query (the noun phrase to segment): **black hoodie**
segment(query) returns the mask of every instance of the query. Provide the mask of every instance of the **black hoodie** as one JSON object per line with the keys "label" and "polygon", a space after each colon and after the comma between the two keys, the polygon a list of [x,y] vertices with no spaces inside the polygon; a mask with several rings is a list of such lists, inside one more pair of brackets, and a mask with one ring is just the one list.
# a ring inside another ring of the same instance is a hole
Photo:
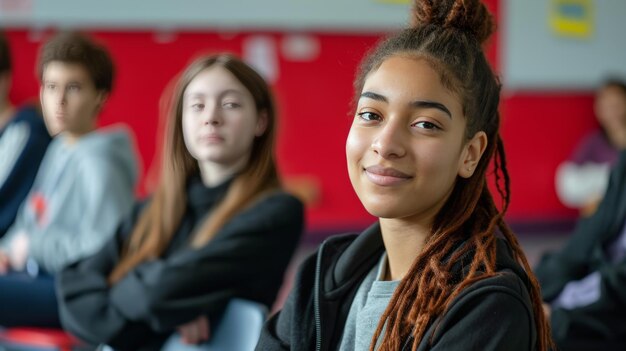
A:
{"label": "black hoodie", "polygon": [[[281,312],[275,315],[266,323],[256,350],[313,350],[322,351],[338,349],[349,310],[358,288],[369,271],[377,264],[384,249],[379,225],[375,224],[359,235],[349,235],[333,237],[325,241],[316,253],[303,262],[294,283],[294,287]],[[449,309],[428,328],[417,350],[534,350],[536,343],[536,329],[529,292],[529,282],[526,274],[514,259],[506,242],[498,238],[496,255],[498,275],[478,282],[465,289],[451,304]],[[463,275],[463,264],[455,264],[454,274]],[[411,350],[412,339],[408,338],[403,349]],[[427,343],[432,336],[432,344]]]}
{"label": "black hoodie", "polygon": [[596,272],[600,275],[599,295],[594,303],[570,309],[554,308],[551,314],[552,334],[559,348],[566,349],[577,347],[590,349],[615,350],[626,350],[626,258],[613,263],[613,258],[607,254],[607,248],[618,239],[626,225],[626,151],[622,151],[619,161],[613,168],[606,193],[597,210],[592,216],[581,220],[563,248],[557,252],[546,254],[535,270],[541,286],[544,301],[550,302],[557,298],[568,282],[582,279],[592,272]]}
{"label": "black hoodie", "polygon": [[66,268],[57,277],[57,291],[61,321],[66,329],[87,342],[108,344],[118,350],[158,350],[163,342],[178,326],[205,314],[211,322],[217,319],[231,298],[238,297],[259,302],[271,307],[282,283],[284,273],[300,238],[303,228],[303,207],[301,201],[281,191],[267,196],[237,215],[221,228],[207,245],[196,250],[189,246],[190,237],[196,227],[222,198],[231,182],[212,188],[206,188],[198,177],[191,180],[187,188],[187,207],[183,218],[167,249],[161,257],[141,263],[114,285],[109,287],[107,277],[118,262],[121,248],[134,227],[142,208],[138,206],[131,217],[121,225],[113,239],[97,254]]}

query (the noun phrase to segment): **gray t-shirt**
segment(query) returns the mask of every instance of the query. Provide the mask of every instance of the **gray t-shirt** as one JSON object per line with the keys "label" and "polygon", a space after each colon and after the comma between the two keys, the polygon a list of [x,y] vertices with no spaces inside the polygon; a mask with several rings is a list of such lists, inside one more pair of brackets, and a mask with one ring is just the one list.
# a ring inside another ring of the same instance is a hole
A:
{"label": "gray t-shirt", "polygon": [[[378,264],[367,275],[359,287],[356,294],[349,311],[344,330],[339,350],[342,351],[365,351],[369,350],[371,340],[378,325],[378,323],[400,281],[386,281],[382,280],[387,269],[387,256],[384,252]],[[382,341],[382,334],[378,342]]]}

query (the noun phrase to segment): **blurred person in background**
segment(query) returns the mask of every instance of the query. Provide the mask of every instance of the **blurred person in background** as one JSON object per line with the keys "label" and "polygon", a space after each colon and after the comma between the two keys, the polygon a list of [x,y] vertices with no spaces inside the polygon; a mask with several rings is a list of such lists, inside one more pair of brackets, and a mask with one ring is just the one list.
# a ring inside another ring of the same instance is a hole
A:
{"label": "blurred person in background", "polygon": [[214,322],[218,320],[229,300],[236,297],[255,301],[271,307],[284,280],[283,276],[303,231],[303,205],[299,200],[283,191],[276,168],[274,150],[277,119],[270,88],[260,75],[236,57],[223,54],[200,58],[187,67],[180,78],[171,99],[161,163],[162,168],[157,189],[151,198],[137,205],[129,218],[120,225],[115,235],[100,252],[68,267],[61,272],[57,284],[63,327],[89,344],[106,344],[117,350],[158,350],[169,336],[178,331],[184,342],[195,344],[209,339]]}
{"label": "blurred person in background", "polygon": [[137,180],[137,161],[129,132],[121,128],[96,129],[98,117],[111,91],[114,77],[113,63],[107,50],[86,36],[75,33],[60,33],[45,43],[41,49],[38,66],[40,82],[40,98],[46,125],[51,135],[56,135],[45,155],[32,188],[19,210],[16,220],[0,243],[0,326],[60,326],[54,286],[55,275],[66,265],[94,254],[111,237],[122,218],[128,214],[134,202],[134,190]]}
{"label": "blurred person in background", "polygon": [[556,189],[560,200],[566,206],[579,209],[582,216],[589,216],[594,212],[607,187],[610,170],[617,160],[620,151],[626,149],[626,83],[614,78],[605,81],[601,88],[597,92],[594,107],[596,117],[600,125],[600,129],[590,133],[579,143],[571,157],[559,166],[556,173]]}
{"label": "blurred person in background", "polygon": [[542,288],[545,312],[551,323],[554,338],[561,350],[626,350],[626,151],[623,151],[612,171],[607,190],[594,214],[579,221],[574,232],[562,249],[557,252],[545,254],[535,270]]}
{"label": "blurred person in background", "polygon": [[12,62],[9,44],[4,34],[0,32],[0,239],[4,235],[14,221],[20,206],[31,188],[43,157],[51,139],[45,126],[40,109],[36,103],[30,103],[16,109],[9,99],[12,78]]}

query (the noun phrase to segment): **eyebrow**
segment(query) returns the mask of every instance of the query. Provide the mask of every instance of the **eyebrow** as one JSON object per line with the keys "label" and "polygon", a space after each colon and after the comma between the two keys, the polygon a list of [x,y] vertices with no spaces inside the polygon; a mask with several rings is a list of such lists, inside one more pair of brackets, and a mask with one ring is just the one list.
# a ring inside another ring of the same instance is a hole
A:
{"label": "eyebrow", "polygon": [[[72,80],[65,83],[68,85],[74,84],[81,85],[84,83],[82,81],[76,80]],[[48,79],[44,79],[43,82],[44,84],[55,83],[53,84],[58,84],[58,80]]]}
{"label": "eyebrow", "polygon": [[[452,118],[451,113],[447,107],[441,103],[433,101],[421,100],[415,100],[410,103],[411,106],[416,108],[437,109],[443,112]],[[388,99],[384,96],[380,94],[366,91],[359,96],[362,98],[367,98],[382,102],[388,103]]]}
{"label": "eyebrow", "polygon": [[[239,96],[243,94],[241,91],[234,89],[228,89],[219,93],[219,96],[222,97],[229,94],[234,94],[239,95]],[[183,95],[187,98],[198,98],[196,97],[202,98],[206,96],[207,95],[201,92],[192,92],[190,93],[186,93]]]}

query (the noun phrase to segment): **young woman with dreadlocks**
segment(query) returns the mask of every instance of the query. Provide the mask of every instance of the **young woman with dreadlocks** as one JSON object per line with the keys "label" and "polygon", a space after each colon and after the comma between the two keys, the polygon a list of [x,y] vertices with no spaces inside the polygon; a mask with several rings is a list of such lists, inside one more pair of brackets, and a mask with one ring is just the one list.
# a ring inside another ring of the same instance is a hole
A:
{"label": "young woman with dreadlocks", "polygon": [[[500,119],[498,112],[500,86],[485,57],[481,46],[493,31],[493,19],[480,0],[416,0],[411,27],[384,41],[365,58],[355,83],[356,111],[346,145],[348,169],[352,185],[367,211],[380,220],[361,234],[336,237],[326,240],[314,255],[303,263],[283,310],[266,323],[257,350],[546,350],[552,346],[549,327],[543,314],[538,284],[514,235],[503,219],[509,200],[509,183],[503,145],[499,132]],[[503,205],[499,211],[487,186],[486,175],[492,160]]]}

